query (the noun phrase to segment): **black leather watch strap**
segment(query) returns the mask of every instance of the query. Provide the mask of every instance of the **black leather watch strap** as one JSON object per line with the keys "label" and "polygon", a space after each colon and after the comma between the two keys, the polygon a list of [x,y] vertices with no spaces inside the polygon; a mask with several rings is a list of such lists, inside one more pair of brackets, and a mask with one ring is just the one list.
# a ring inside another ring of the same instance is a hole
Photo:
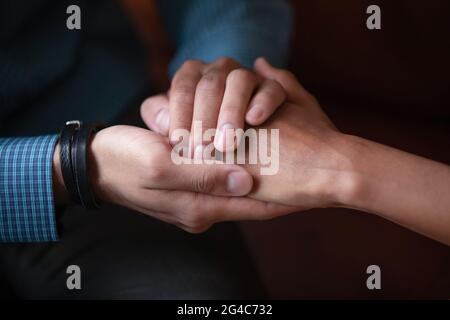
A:
{"label": "black leather watch strap", "polygon": [[60,136],[60,162],[62,174],[64,182],[66,189],[69,194],[72,201],[80,205],[80,200],[78,195],[78,191],[75,182],[73,172],[71,157],[72,147],[73,141],[73,137],[80,126],[80,121],[68,121],[65,125],[61,131]]}
{"label": "black leather watch strap", "polygon": [[90,179],[87,154],[88,150],[88,147],[92,134],[97,132],[103,127],[97,124],[84,124],[82,123],[79,130],[76,133],[74,137],[74,142],[72,146],[72,159],[73,171],[76,185],[81,204],[87,209],[93,210],[98,208],[99,205],[95,198],[95,196],[91,187],[89,177]]}

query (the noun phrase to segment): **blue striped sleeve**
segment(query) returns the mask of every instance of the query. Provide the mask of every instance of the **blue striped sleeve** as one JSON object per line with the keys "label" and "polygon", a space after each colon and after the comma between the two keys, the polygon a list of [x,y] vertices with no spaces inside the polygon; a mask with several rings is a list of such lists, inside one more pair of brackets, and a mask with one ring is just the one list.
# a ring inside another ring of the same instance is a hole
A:
{"label": "blue striped sleeve", "polygon": [[207,62],[211,62],[217,58],[227,56],[233,58],[249,69],[257,57],[264,56],[274,65],[280,67],[286,66],[288,56],[293,20],[292,11],[287,1],[283,0],[176,0],[170,1],[160,0],[159,4],[163,17],[167,24],[167,28],[177,44],[177,52],[170,66],[169,74],[173,75],[183,62],[189,59],[198,59]]}
{"label": "blue striped sleeve", "polygon": [[58,136],[54,135],[45,135],[47,136],[4,138],[0,138],[0,242],[23,242],[54,241],[58,239],[56,227],[53,196],[52,171],[54,149]]}

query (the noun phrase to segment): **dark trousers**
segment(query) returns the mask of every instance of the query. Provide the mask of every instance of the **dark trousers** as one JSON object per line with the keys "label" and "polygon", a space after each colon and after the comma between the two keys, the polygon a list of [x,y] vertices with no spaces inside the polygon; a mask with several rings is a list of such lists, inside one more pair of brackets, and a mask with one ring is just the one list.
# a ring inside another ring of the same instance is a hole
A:
{"label": "dark trousers", "polygon": [[[70,208],[60,218],[61,241],[54,243],[19,244],[0,244],[0,270],[4,288],[3,296],[8,298],[45,299],[51,298],[72,299],[175,299],[258,298],[263,295],[237,227],[234,223],[218,224],[205,234],[193,235],[147,216],[121,208],[108,206],[97,212],[86,212],[79,208]],[[81,271],[81,290],[67,288],[66,281],[69,276],[66,272],[69,265],[78,265]]]}

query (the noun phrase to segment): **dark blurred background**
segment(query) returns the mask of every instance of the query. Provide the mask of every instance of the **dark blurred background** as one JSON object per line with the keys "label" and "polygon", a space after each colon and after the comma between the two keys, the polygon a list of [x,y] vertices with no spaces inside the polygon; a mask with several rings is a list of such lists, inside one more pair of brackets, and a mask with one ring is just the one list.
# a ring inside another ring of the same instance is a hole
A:
{"label": "dark blurred background", "polygon": [[[305,87],[316,95],[326,111],[341,130],[399,148],[419,155],[450,164],[450,104],[448,98],[450,86],[450,2],[443,0],[418,1],[298,0],[293,2],[296,14],[296,27],[291,67]],[[313,210],[264,223],[246,223],[242,225],[271,297],[278,298],[450,298],[450,248],[369,214],[345,209]],[[379,264],[382,274],[382,290],[369,291],[365,285],[367,265]],[[372,4],[380,5],[382,14],[382,29],[371,31],[366,28],[366,8]]]}
{"label": "dark blurred background", "polygon": [[[360,136],[435,160],[450,164],[450,104],[448,98],[450,86],[450,0],[372,0],[291,0],[296,16],[296,21],[290,67],[305,87],[317,97],[325,110],[342,131]],[[396,298],[450,298],[450,248],[373,215],[346,209],[321,209],[294,214],[270,221],[239,223],[268,294],[270,298],[359,298],[363,299]],[[144,45],[149,48],[149,70],[160,90],[168,89],[167,66],[173,49],[166,36],[153,0],[121,0],[127,10]],[[366,8],[373,4],[380,5],[382,13],[382,29],[370,31],[366,27]],[[366,267],[373,264],[380,265],[382,274],[381,289],[371,291],[366,288]]]}
{"label": "dark blurred background", "polygon": [[[304,86],[318,98],[326,111],[342,131],[360,136],[442,162],[450,165],[450,104],[448,99],[450,68],[450,2],[446,0],[417,1],[297,0],[292,2],[297,17],[290,66]],[[373,215],[345,209],[310,210],[267,222],[244,222],[241,226],[270,298],[450,298],[450,248]],[[129,9],[140,32],[147,45],[155,48],[155,40],[162,51],[153,53],[160,64],[150,68],[157,79],[164,79],[165,68],[161,61],[169,58],[170,46],[164,40],[164,30],[157,26],[158,20],[155,10],[147,0],[129,0],[124,2]],[[382,289],[371,291],[366,288],[366,267],[372,264],[380,265],[382,274]],[[371,31],[366,28],[366,8],[372,4],[380,5],[382,13],[382,29]]]}
{"label": "dark blurred background", "polygon": [[[305,87],[317,97],[326,111],[341,130],[442,162],[450,165],[450,105],[448,97],[450,86],[450,2],[443,0],[418,1],[299,0],[292,1],[296,14],[296,25],[291,67]],[[262,223],[243,223],[242,227],[250,244],[261,273],[271,297],[278,298],[450,298],[450,248],[369,214],[345,209],[310,210],[309,211]],[[382,290],[369,291],[365,285],[367,265],[379,264],[382,274]],[[372,4],[380,5],[382,14],[382,29],[371,31],[366,28],[366,8]]]}
{"label": "dark blurred background", "polygon": [[[296,22],[290,66],[304,86],[317,97],[326,111],[342,131],[357,135],[439,161],[450,164],[450,105],[448,100],[450,68],[449,56],[450,4],[448,0],[411,1],[314,0],[292,1],[296,16]],[[241,222],[242,230],[270,298],[450,298],[450,248],[369,214],[345,209],[310,210],[265,222]],[[153,2],[148,0],[122,0],[130,15],[143,42],[150,50],[152,65],[148,66],[161,90],[167,88],[166,65],[170,58],[171,46],[166,37]],[[382,290],[369,291],[366,287],[366,267],[373,264],[380,265],[382,274]],[[371,31],[366,28],[366,8],[372,4],[380,5],[382,12],[382,29]]]}

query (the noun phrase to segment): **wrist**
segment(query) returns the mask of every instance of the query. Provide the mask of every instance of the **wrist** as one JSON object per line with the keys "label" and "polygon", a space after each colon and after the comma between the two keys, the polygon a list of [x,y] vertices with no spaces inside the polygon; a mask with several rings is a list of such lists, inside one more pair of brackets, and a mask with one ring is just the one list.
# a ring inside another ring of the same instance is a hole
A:
{"label": "wrist", "polygon": [[90,183],[96,199],[102,202],[109,202],[113,203],[117,198],[114,194],[114,183],[110,181],[113,174],[112,163],[115,159],[111,149],[111,143],[108,139],[108,128],[107,128],[93,135],[88,145],[88,152],[89,174]]}
{"label": "wrist", "polygon": [[104,192],[104,178],[101,174],[102,158],[103,148],[99,142],[98,133],[93,135],[88,145],[88,151],[89,177],[90,183],[95,196],[99,200],[103,202],[108,200]]}
{"label": "wrist", "polygon": [[59,141],[55,147],[53,157],[53,167],[52,171],[53,183],[53,190],[54,200],[56,204],[61,205],[67,204],[70,202],[69,195],[67,191],[65,186],[61,168],[60,157],[60,146]]}
{"label": "wrist", "polygon": [[360,200],[364,191],[363,166],[367,159],[368,149],[367,141],[356,136],[338,133],[332,141],[335,153],[334,157],[330,157],[331,161],[331,168],[328,172],[327,177],[324,181],[324,192],[321,196],[328,200],[328,207],[336,207],[357,208]]}

